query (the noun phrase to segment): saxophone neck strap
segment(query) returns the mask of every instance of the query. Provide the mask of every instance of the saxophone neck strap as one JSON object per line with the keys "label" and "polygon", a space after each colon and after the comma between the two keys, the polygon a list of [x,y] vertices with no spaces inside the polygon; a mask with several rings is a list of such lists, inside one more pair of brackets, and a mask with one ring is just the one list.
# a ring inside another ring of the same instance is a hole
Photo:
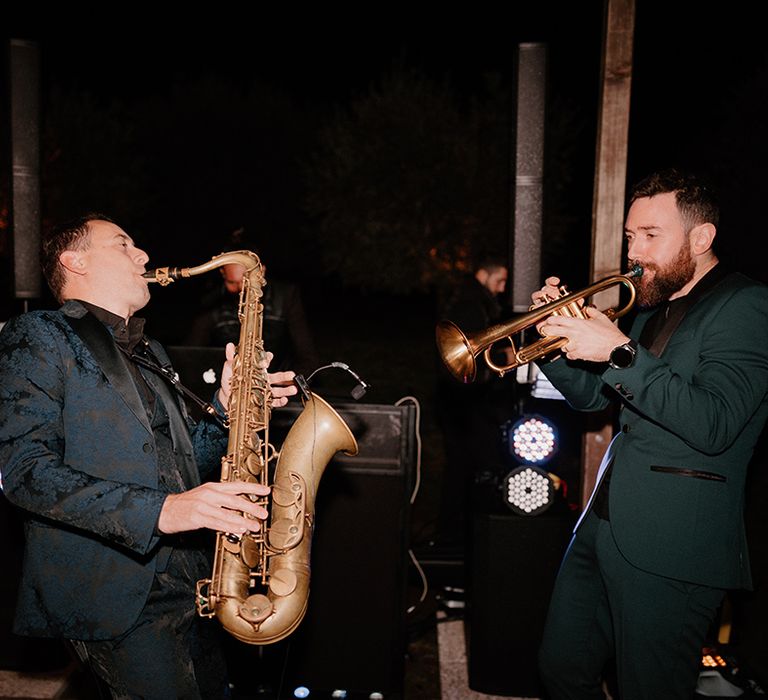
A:
{"label": "saxophone neck strap", "polygon": [[152,350],[147,338],[143,337],[134,350],[130,352],[126,349],[118,345],[118,347],[126,356],[132,362],[151,371],[165,380],[175,390],[198,405],[205,413],[213,418],[223,427],[227,427],[226,421],[219,413],[213,404],[202,399],[189,389],[180,381],[179,377],[170,364],[165,364],[160,361]]}

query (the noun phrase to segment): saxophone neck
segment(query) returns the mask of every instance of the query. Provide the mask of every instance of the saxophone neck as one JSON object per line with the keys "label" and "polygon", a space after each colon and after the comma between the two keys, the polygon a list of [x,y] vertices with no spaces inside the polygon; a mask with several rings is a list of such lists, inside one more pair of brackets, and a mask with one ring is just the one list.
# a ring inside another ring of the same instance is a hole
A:
{"label": "saxophone neck", "polygon": [[245,275],[251,283],[261,286],[265,285],[263,264],[255,253],[247,250],[241,250],[222,253],[215,256],[209,261],[197,266],[184,268],[176,267],[161,267],[145,272],[142,276],[150,282],[157,282],[162,286],[166,286],[179,279],[199,275],[228,264],[242,264],[245,269]]}

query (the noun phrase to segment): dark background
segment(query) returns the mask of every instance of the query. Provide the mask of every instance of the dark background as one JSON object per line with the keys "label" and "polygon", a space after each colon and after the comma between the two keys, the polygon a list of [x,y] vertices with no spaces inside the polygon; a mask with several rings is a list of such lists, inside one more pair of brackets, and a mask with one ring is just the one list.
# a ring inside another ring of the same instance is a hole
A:
{"label": "dark background", "polygon": [[[475,11],[462,14],[380,11],[365,19],[359,15],[289,16],[267,11],[251,19],[243,12],[210,9],[203,15],[178,17],[178,25],[138,11],[107,23],[99,15],[61,16],[66,31],[48,14],[34,21],[12,20],[13,37],[32,39],[40,44],[44,130],[44,219],[49,222],[88,208],[110,212],[147,247],[155,263],[192,264],[219,251],[229,232],[243,225],[276,272],[314,281],[328,276],[318,264],[320,221],[306,200],[317,186],[306,166],[321,149],[322,131],[375,91],[387,77],[417,70],[430,82],[442,86],[461,111],[473,102],[488,105],[497,94],[507,95],[513,83],[515,47],[521,42],[544,42],[548,48],[547,213],[544,235],[546,269],[570,267],[576,284],[587,275],[603,9],[603,2],[570,2],[514,3],[505,15]],[[700,168],[716,182],[723,196],[722,250],[754,276],[764,276],[762,236],[753,235],[764,197],[766,49],[756,11],[743,8],[640,0],[637,5],[628,170],[630,184],[657,167],[673,164]],[[506,206],[508,173],[498,172],[498,209]],[[494,148],[505,156],[486,165],[497,168],[508,159],[509,145],[497,139]],[[515,107],[509,99],[495,115],[512,119]],[[435,291],[424,284],[418,292]]]}

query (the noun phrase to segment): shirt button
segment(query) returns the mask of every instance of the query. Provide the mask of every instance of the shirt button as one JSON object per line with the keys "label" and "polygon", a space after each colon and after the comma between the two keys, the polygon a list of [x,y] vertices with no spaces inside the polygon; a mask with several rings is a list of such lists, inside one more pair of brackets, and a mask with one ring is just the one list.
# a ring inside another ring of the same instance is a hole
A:
{"label": "shirt button", "polygon": [[149,443],[145,443],[143,446],[143,451],[146,453],[151,453],[153,450],[153,446]]}
{"label": "shirt button", "polygon": [[630,432],[630,426],[627,424],[623,424],[622,427],[622,431],[623,433],[627,433]]}

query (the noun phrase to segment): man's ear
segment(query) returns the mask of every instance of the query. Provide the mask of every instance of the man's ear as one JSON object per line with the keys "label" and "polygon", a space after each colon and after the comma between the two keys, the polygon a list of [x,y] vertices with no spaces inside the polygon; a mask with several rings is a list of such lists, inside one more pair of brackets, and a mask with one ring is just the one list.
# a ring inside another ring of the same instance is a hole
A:
{"label": "man's ear", "polygon": [[76,274],[81,275],[85,274],[85,261],[81,251],[71,250],[60,253],[59,261],[67,271]]}
{"label": "man's ear", "polygon": [[694,227],[690,233],[691,250],[693,254],[701,255],[711,250],[716,234],[716,227],[710,223],[705,223]]}

